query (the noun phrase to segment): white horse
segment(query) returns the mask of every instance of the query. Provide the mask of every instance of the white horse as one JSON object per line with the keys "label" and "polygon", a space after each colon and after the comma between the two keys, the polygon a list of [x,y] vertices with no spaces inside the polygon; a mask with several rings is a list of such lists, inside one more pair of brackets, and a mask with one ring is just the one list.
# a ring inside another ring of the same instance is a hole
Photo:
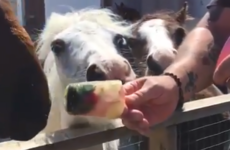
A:
{"label": "white horse", "polygon": [[[86,128],[90,130],[107,129],[114,128],[117,126],[122,125],[120,119],[114,120],[98,119],[100,118],[77,116],[71,116],[67,114],[63,106],[64,96],[64,90],[67,84],[75,82],[118,79],[125,83],[136,78],[136,76],[129,62],[122,54],[126,53],[130,50],[127,44],[127,39],[132,37],[132,33],[131,26],[128,25],[117,16],[107,9],[85,9],[79,11],[62,14],[53,13],[46,23],[45,27],[40,36],[38,42],[38,50],[37,52],[40,60],[43,61],[45,74],[46,73],[53,102],[52,106],[57,103],[60,111],[60,120],[61,128]],[[85,148],[88,150],[117,150],[120,142],[116,140],[89,148]],[[52,121],[52,115],[59,115],[54,113],[54,106],[53,107],[50,118]],[[87,132],[87,130],[83,130],[82,132]],[[59,121],[55,122],[58,124]]]}

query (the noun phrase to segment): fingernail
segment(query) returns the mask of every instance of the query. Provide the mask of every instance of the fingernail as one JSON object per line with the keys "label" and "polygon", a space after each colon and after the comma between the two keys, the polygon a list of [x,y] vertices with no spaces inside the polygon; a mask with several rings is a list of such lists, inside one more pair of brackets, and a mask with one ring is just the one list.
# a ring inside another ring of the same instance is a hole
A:
{"label": "fingernail", "polygon": [[133,109],[129,111],[129,115],[128,115],[130,120],[136,121],[140,121],[143,120],[143,114],[138,110]]}
{"label": "fingernail", "polygon": [[145,128],[149,128],[149,123],[144,117],[141,123],[140,121],[139,127],[140,125],[140,128],[147,129]]}

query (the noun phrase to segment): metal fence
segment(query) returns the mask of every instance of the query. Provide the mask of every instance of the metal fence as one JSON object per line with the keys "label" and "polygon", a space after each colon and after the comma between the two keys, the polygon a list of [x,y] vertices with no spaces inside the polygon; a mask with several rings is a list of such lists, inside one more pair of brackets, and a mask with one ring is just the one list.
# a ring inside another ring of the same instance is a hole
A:
{"label": "metal fence", "polygon": [[230,109],[230,94],[221,96],[185,103],[183,112],[176,113],[166,121],[153,127],[152,126],[152,131],[147,138],[139,135],[136,132],[129,130],[125,127],[121,126],[115,129],[90,133],[83,135],[75,135],[73,134],[75,130],[71,129],[60,130],[50,134],[40,134],[30,141],[24,142],[12,141],[0,143],[0,150],[75,150],[92,146],[98,144],[116,139],[123,139],[120,148],[122,150],[132,149],[133,150],[228,150],[230,137],[229,136],[230,124],[228,118],[222,114]]}
{"label": "metal fence", "polygon": [[119,150],[147,150],[148,148],[148,139],[145,137],[138,135],[133,135],[135,136],[125,137],[127,138],[122,138],[120,139],[120,143]]}
{"label": "metal fence", "polygon": [[218,115],[214,115],[207,117],[203,118],[192,121],[186,122],[178,125],[177,128],[177,140],[178,150],[228,150],[225,148],[229,147],[230,131],[230,121],[222,117],[222,114],[216,114]]}

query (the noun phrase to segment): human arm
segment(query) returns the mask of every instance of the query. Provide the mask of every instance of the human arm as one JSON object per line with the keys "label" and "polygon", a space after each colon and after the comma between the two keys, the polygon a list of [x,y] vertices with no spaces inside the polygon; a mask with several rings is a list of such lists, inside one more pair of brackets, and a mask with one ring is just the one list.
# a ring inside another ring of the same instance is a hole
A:
{"label": "human arm", "polygon": [[[226,6],[230,7],[230,0],[215,0],[218,2],[218,6],[211,6],[208,11],[201,20],[196,27],[186,38],[183,42],[178,51],[178,55],[175,61],[164,72],[171,73],[179,78],[182,84],[182,88],[185,101],[191,98],[195,92],[202,90],[212,83],[213,74],[218,57],[227,38],[230,34],[230,19],[228,19],[230,15],[230,8],[225,8],[222,6]],[[129,92],[126,93],[126,98],[127,110],[122,119],[123,122],[128,128],[139,131],[140,133],[145,134],[148,132],[150,126],[157,124],[167,119],[174,112],[179,100],[180,92],[178,80],[169,75],[165,75],[161,76],[149,76],[138,79],[124,85],[124,89]],[[229,5],[222,4],[221,6],[219,2],[228,4]]]}
{"label": "human arm", "polygon": [[220,53],[225,42],[230,34],[230,19],[228,19],[230,15],[230,2],[226,0],[217,0],[217,4],[209,7],[208,11],[201,20],[198,24],[196,28],[191,31],[187,36],[180,47],[178,51],[178,56],[174,62],[171,66],[164,71],[169,72],[174,74],[178,76],[182,83],[182,89],[186,100],[190,98],[196,92],[201,90],[205,88],[212,83],[212,79],[217,60]]}

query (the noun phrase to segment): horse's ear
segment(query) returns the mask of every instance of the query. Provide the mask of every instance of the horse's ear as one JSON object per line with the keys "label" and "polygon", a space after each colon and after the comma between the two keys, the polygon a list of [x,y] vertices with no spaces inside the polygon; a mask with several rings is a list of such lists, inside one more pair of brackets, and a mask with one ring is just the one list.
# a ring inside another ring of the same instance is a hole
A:
{"label": "horse's ear", "polygon": [[177,21],[181,24],[184,24],[186,20],[192,20],[193,18],[188,15],[188,3],[186,2],[184,2],[183,6],[179,11],[175,13],[175,17]]}
{"label": "horse's ear", "polygon": [[120,8],[120,6],[116,3],[115,2],[115,6],[118,11]]}
{"label": "horse's ear", "polygon": [[121,8],[125,7],[124,3],[122,2],[121,1],[120,6]]}

